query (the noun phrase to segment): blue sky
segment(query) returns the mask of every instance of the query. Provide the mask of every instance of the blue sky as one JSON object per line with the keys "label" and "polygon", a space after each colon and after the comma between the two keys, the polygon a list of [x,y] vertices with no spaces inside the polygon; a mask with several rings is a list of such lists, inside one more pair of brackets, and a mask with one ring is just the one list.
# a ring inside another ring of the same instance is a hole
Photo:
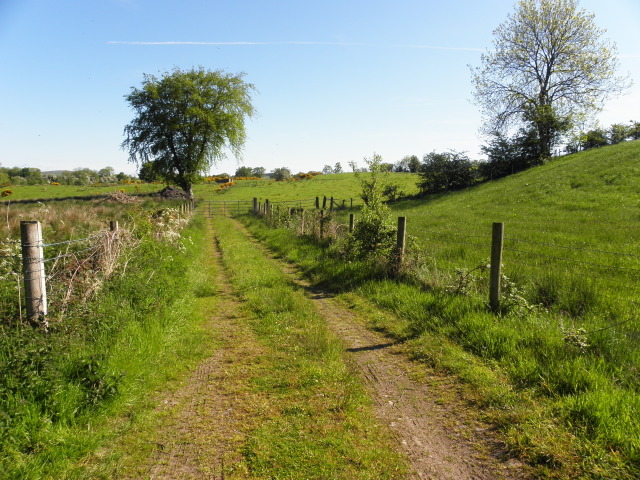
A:
{"label": "blue sky", "polygon": [[[268,169],[285,166],[296,172],[322,169],[327,164],[359,162],[377,152],[389,163],[408,155],[455,149],[479,158],[481,115],[471,102],[472,90],[468,65],[478,65],[481,53],[492,46],[492,31],[513,12],[515,0],[450,0],[338,1],[176,0],[0,0],[0,165],[5,166],[31,166],[42,170],[110,167],[133,174],[137,168],[120,148],[124,128],[134,115],[123,98],[133,86],[140,86],[144,73],[157,74],[177,68],[202,67],[246,74],[245,79],[258,89],[253,101],[260,115],[247,123],[248,138],[241,164]],[[596,25],[607,29],[606,36],[618,44],[622,74],[629,74],[635,83],[627,95],[609,103],[598,118],[603,125],[640,119],[640,2],[636,0],[581,0],[581,7],[596,14]],[[233,173],[239,164],[232,156],[211,171]]]}

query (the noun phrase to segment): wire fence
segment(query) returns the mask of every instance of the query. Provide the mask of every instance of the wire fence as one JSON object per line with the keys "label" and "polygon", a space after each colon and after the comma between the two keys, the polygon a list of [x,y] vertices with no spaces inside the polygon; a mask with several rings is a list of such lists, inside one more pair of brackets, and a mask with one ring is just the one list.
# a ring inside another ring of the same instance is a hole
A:
{"label": "wire fence", "polygon": [[[640,255],[633,252],[622,252],[602,248],[542,241],[514,236],[503,236],[501,243],[501,276],[511,289],[515,285],[532,305],[559,310],[561,314],[579,316],[596,306],[602,307],[603,316],[615,318],[618,314],[631,317],[619,321],[607,320],[611,328],[637,325],[635,313],[640,283]],[[424,269],[432,286],[434,277],[447,289],[473,277],[476,282],[476,291],[486,293],[490,286],[489,275],[493,245],[492,226],[488,223],[486,232],[429,230],[420,225],[412,243],[414,249],[424,261]],[[285,226],[301,235],[312,235],[320,239],[338,241],[353,229],[353,225],[348,225],[327,213],[323,216],[316,210],[301,213],[287,208],[285,203],[275,204],[253,210],[275,226]]]}
{"label": "wire fence", "polygon": [[[20,223],[21,240],[7,239],[0,242],[0,311],[5,321],[11,325],[15,317],[21,321],[25,316],[33,325],[47,326],[46,317],[49,303],[55,305],[56,313],[63,314],[71,303],[76,301],[85,302],[99,287],[102,277],[107,277],[115,268],[116,263],[125,249],[134,249],[137,243],[129,231],[119,229],[118,222],[111,221],[108,228],[94,232],[84,237],[48,242],[43,241],[40,222],[24,221]],[[194,206],[190,203],[181,205],[179,210],[167,209],[151,216],[158,238],[174,238],[173,231],[190,216]]]}

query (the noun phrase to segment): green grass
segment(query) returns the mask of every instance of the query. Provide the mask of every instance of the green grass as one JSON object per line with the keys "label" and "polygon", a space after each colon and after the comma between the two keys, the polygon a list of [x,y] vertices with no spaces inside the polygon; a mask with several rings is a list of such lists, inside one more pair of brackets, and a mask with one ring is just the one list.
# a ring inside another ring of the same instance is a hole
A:
{"label": "green grass", "polygon": [[374,422],[371,402],[358,380],[349,371],[344,362],[341,343],[328,330],[324,321],[301,291],[293,286],[277,265],[265,257],[237,228],[229,218],[217,217],[214,222],[220,246],[234,289],[240,294],[252,319],[252,326],[258,337],[268,348],[269,373],[253,379],[256,390],[268,396],[271,411],[265,414],[259,427],[250,434],[244,453],[254,478],[299,479],[303,471],[306,478],[401,478],[406,468],[397,453],[392,450],[389,435]]}
{"label": "green grass", "polygon": [[160,191],[164,186],[160,184],[152,184],[142,183],[140,184],[116,184],[85,186],[57,185],[19,185],[4,187],[0,190],[12,190],[11,194],[0,199],[0,203],[8,203],[23,200],[40,200],[44,201],[69,197],[85,197],[107,195],[116,192],[123,192],[131,195],[138,194],[154,193]]}
{"label": "green grass", "polygon": [[89,303],[79,304],[51,325],[49,334],[23,327],[2,327],[0,338],[0,359],[1,379],[0,466],[3,478],[12,479],[74,478],[82,475],[83,466],[80,460],[129,427],[139,413],[148,407],[148,393],[178,374],[202,356],[209,336],[199,328],[203,320],[195,306],[195,294],[207,285],[198,260],[203,239],[202,229],[196,222],[184,232],[182,240],[175,244],[155,240],[151,234],[143,236],[134,252],[102,286],[99,296]]}
{"label": "green grass", "polygon": [[[634,303],[639,266],[637,255],[637,208],[639,141],[562,158],[520,174],[459,192],[401,202],[393,206],[394,213],[408,217],[408,229],[425,261],[410,284],[381,278],[372,267],[359,263],[338,261],[336,255],[282,230],[270,231],[251,220],[252,230],[288,259],[299,263],[312,279],[342,292],[353,292],[392,314],[374,321],[374,326],[410,343],[415,358],[456,374],[474,389],[487,413],[498,426],[511,450],[537,466],[540,476],[555,478],[636,478],[640,473],[640,349],[637,343],[638,324]],[[487,310],[486,276],[480,271],[473,273],[464,295],[452,293],[466,271],[487,262],[492,221],[505,221],[508,238],[503,263],[512,284],[503,297],[504,309],[499,317]]]}

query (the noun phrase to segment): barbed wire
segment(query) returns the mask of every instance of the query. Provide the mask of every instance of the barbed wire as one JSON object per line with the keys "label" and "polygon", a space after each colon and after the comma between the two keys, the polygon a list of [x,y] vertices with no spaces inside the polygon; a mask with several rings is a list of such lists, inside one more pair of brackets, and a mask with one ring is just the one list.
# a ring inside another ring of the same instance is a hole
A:
{"label": "barbed wire", "polygon": [[96,247],[90,247],[85,249],[77,251],[71,252],[70,252],[53,257],[44,259],[42,259],[42,262],[45,263],[62,258],[71,257],[76,257],[80,254],[91,250],[96,251],[99,249]]}
{"label": "barbed wire", "polygon": [[44,244],[40,245],[43,247],[47,247],[63,245],[78,243],[94,239],[103,237],[109,234],[109,232],[102,232],[102,233],[79,239],[76,239],[58,242],[54,243]]}

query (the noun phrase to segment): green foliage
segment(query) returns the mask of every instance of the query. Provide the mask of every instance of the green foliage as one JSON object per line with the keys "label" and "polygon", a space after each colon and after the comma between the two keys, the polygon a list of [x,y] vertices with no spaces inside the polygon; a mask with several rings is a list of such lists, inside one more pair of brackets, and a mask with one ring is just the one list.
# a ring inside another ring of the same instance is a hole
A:
{"label": "green foliage", "polygon": [[362,191],[361,196],[364,202],[361,208],[359,217],[351,236],[347,239],[346,250],[348,255],[358,258],[376,257],[381,259],[388,258],[392,253],[395,246],[395,232],[389,208],[383,201],[385,187],[382,168],[382,157],[374,153],[370,159],[364,159],[369,171],[368,174],[359,173],[355,174],[360,181]]}
{"label": "green foliage", "polygon": [[273,170],[270,175],[273,180],[280,181],[289,180],[291,177],[291,172],[288,168],[284,167],[280,167]]}
{"label": "green foliage", "polygon": [[140,180],[150,183],[160,181],[162,178],[161,174],[157,170],[157,164],[153,161],[142,162],[139,169],[138,176]]}
{"label": "green foliage", "polygon": [[253,169],[251,167],[245,166],[241,166],[236,169],[236,171],[234,175],[236,177],[251,177],[253,173]]}
{"label": "green foliage", "polygon": [[430,194],[465,188],[474,184],[477,176],[477,169],[474,163],[463,153],[451,151],[452,152],[439,153],[433,152],[424,156],[423,163],[419,173],[420,179],[418,186],[422,194]]}
{"label": "green foliage", "polygon": [[509,138],[497,132],[492,137],[487,146],[481,146],[482,150],[488,157],[487,161],[479,164],[479,173],[481,177],[490,180],[496,179],[519,172],[543,163],[540,148],[538,136],[535,130],[529,129],[521,128],[519,133]]}
{"label": "green foliage", "polygon": [[169,183],[176,183],[191,197],[192,187],[217,159],[224,158],[227,147],[239,158],[246,137],[244,117],[252,117],[255,112],[251,102],[251,94],[254,86],[243,81],[243,74],[233,75],[219,71],[208,71],[201,67],[184,71],[177,68],[171,73],[167,72],[159,79],[146,73],[140,89],[134,87],[126,99],[135,112],[135,117],[125,128],[126,138],[121,147],[129,151],[130,161],[143,163],[154,161],[154,171]]}
{"label": "green foliage", "polygon": [[511,126],[524,126],[536,130],[541,158],[549,158],[561,134],[567,131],[576,121],[601,109],[606,99],[621,92],[628,84],[627,80],[614,77],[618,63],[615,46],[601,39],[604,32],[595,25],[593,15],[579,9],[577,0],[519,0],[514,13],[494,31],[494,51],[481,55],[482,66],[473,70],[474,95],[487,120],[486,129],[489,133],[504,132]]}

